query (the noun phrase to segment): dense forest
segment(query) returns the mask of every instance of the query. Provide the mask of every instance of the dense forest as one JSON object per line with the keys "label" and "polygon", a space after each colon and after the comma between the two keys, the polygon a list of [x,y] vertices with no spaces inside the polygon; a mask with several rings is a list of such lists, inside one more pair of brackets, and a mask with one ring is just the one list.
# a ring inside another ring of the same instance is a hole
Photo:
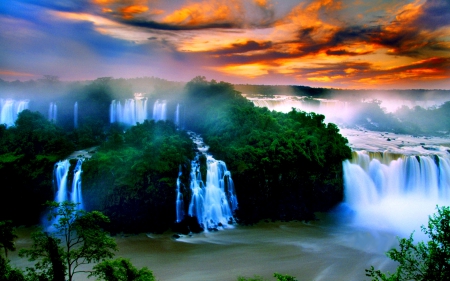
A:
{"label": "dense forest", "polygon": [[[187,83],[170,82],[156,78],[115,79],[107,77],[83,82],[60,82],[56,77],[48,76],[39,81],[17,82],[0,81],[0,98],[30,99],[30,110],[21,111],[14,126],[0,125],[0,176],[4,182],[0,198],[0,220],[12,220],[17,224],[38,224],[44,210],[43,203],[54,198],[55,190],[53,172],[55,163],[66,158],[75,150],[94,147],[92,156],[83,163],[83,191],[86,209],[103,211],[111,220],[110,231],[138,232],[142,231],[161,232],[169,228],[186,231],[175,224],[175,194],[177,178],[181,181],[184,198],[190,198],[189,173],[196,148],[188,134],[188,130],[201,134],[215,158],[225,161],[235,183],[239,206],[235,218],[241,223],[252,223],[262,219],[282,220],[313,219],[315,212],[329,209],[341,201],[343,196],[342,161],[350,157],[350,149],[334,123],[325,124],[323,115],[292,110],[287,114],[253,106],[232,84],[197,77]],[[449,103],[433,108],[402,108],[394,113],[386,113],[377,101],[361,103],[363,113],[355,117],[353,125],[371,129],[410,133],[425,133],[431,131],[449,131],[450,125],[447,121]],[[159,99],[167,100],[168,111],[173,112],[177,103],[182,105],[182,121],[177,127],[171,115],[164,121],[147,120],[134,126],[110,122],[109,115],[111,100],[133,98],[135,92],[144,93],[150,104]],[[50,101],[58,103],[58,120],[49,120],[45,116]],[[79,108],[78,126],[73,125],[73,105],[76,101]],[[434,119],[442,122],[428,121]]]}

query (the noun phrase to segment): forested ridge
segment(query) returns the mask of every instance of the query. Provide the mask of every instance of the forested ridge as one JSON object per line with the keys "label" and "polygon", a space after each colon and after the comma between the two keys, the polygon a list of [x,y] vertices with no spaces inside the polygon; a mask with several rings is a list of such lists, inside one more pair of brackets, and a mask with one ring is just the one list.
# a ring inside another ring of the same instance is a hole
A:
{"label": "forested ridge", "polygon": [[[215,158],[225,161],[235,183],[239,204],[236,219],[242,223],[252,223],[262,219],[286,220],[301,219],[313,219],[316,211],[327,210],[342,200],[343,193],[342,172],[342,161],[350,157],[350,149],[335,124],[325,124],[323,115],[292,111],[288,115],[256,107],[238,93],[230,83],[209,81],[202,77],[197,77],[185,85],[182,94],[178,84],[174,86],[154,87],[152,99],[165,97],[163,89],[174,89],[170,96],[183,105],[183,128],[177,128],[172,121],[148,121],[128,128],[120,124],[109,124],[107,117],[110,100],[117,97],[117,89],[111,90],[118,81],[103,79],[89,83],[75,85],[79,90],[79,105],[84,111],[78,128],[59,129],[58,124],[69,124],[60,120],[55,124],[45,119],[40,113],[25,111],[20,114],[15,126],[9,128],[3,127],[1,133],[9,136],[1,141],[18,137],[22,121],[32,113],[46,129],[34,130],[45,146],[57,142],[46,150],[32,149],[40,152],[33,154],[26,152],[27,143],[17,142],[1,153],[0,173],[23,180],[24,184],[11,186],[3,197],[3,219],[12,219],[17,223],[36,223],[44,201],[53,199],[52,168],[56,161],[64,159],[73,150],[97,145],[98,149],[90,159],[86,159],[83,164],[83,192],[87,210],[100,210],[111,218],[111,231],[137,232],[142,231],[160,232],[172,227],[175,220],[175,197],[176,181],[180,171],[186,208],[190,197],[189,179],[190,161],[194,158],[195,147],[185,130],[191,130],[201,134]],[[15,160],[30,156],[48,161],[38,169],[28,167]],[[19,212],[23,202],[27,202],[27,210],[34,209],[38,210],[31,219],[25,211]],[[23,201],[18,194],[24,194],[36,200]],[[119,81],[123,90],[128,87],[126,81]],[[16,204],[15,212],[5,211]],[[39,142],[28,141],[39,146]]]}

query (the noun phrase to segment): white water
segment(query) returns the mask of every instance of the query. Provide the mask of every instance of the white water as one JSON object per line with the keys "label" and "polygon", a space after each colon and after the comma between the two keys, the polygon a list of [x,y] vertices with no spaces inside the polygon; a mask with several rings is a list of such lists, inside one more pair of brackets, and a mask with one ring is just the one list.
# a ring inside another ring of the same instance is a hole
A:
{"label": "white water", "polygon": [[81,177],[82,171],[82,164],[83,160],[82,159],[78,159],[76,166],[74,170],[74,174],[72,182],[71,199],[70,201],[77,204],[77,209],[84,209],[82,195]]}
{"label": "white water", "polygon": [[392,231],[404,237],[415,231],[415,235],[424,238],[419,226],[427,224],[428,216],[436,212],[436,206],[450,205],[450,157],[441,155],[403,155],[387,153],[368,153],[364,151],[359,151],[354,153],[352,161],[345,160],[343,164],[345,192],[344,204],[354,212],[353,223],[361,226]]}
{"label": "white water", "polygon": [[248,100],[252,101],[255,106],[269,108],[267,109],[286,113],[291,111],[293,108],[300,111],[309,112],[313,112],[325,115],[327,122],[331,122],[335,120],[344,121],[351,119],[352,113],[347,102],[337,101],[339,100],[323,99],[315,99],[312,101],[305,97],[301,97],[280,95],[276,95],[272,98],[258,97],[247,97]]}
{"label": "white water", "polygon": [[139,122],[140,123],[144,122],[147,118],[147,98],[143,98],[141,95],[136,95],[134,99],[125,99],[123,106],[120,101],[113,100],[110,105],[110,123],[113,123],[117,122],[132,126]]}
{"label": "white water", "polygon": [[[191,163],[190,184],[192,195],[189,206],[188,212],[189,216],[196,217],[200,226],[206,230],[229,226],[235,222],[233,212],[237,209],[238,205],[231,174],[227,169],[225,162],[215,159],[206,153],[208,147],[204,145],[203,140],[197,135],[190,133],[191,137],[197,145],[200,153]],[[206,182],[203,182],[200,170],[199,155],[205,155],[207,159],[207,167]],[[177,216],[177,221],[183,220]]]}
{"label": "white water", "polygon": [[81,185],[82,164],[83,160],[79,158],[73,172],[73,177],[71,187],[69,190],[69,177],[70,163],[68,159],[65,160],[60,161],[55,164],[54,175],[56,182],[56,187],[55,202],[61,203],[65,201],[69,201],[78,204],[77,209],[84,209],[83,203]]}
{"label": "white water", "polygon": [[48,120],[51,121],[56,122],[57,118],[57,107],[56,103],[52,102],[51,102],[49,106],[48,116]]}
{"label": "white water", "polygon": [[184,202],[183,195],[180,188],[181,188],[181,182],[180,178],[182,175],[181,168],[180,166],[179,176],[178,174],[177,183],[177,188],[176,193],[177,191],[176,204],[176,222],[179,223],[184,219],[185,215],[185,206]]}
{"label": "white water", "polygon": [[75,102],[74,107],[74,128],[78,128],[78,104],[79,103]]}
{"label": "white water", "polygon": [[176,108],[174,122],[177,127],[181,126],[180,125],[180,104],[178,103]]}
{"label": "white water", "polygon": [[153,107],[153,119],[156,121],[162,120],[166,120],[167,118],[166,101],[162,100],[163,101],[157,100],[156,100]]}
{"label": "white water", "polygon": [[18,114],[22,111],[26,109],[28,109],[29,100],[25,100],[17,101],[10,99],[5,99],[7,100],[0,99],[0,124],[6,124],[7,127],[12,126],[13,126],[15,122],[17,119]]}

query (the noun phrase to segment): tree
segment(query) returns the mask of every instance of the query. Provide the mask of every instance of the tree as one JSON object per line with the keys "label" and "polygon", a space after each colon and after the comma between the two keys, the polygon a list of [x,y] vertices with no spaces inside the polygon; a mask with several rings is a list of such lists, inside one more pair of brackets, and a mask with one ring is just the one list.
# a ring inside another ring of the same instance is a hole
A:
{"label": "tree", "polygon": [[155,279],[152,272],[146,266],[139,270],[131,264],[129,260],[123,258],[119,258],[114,260],[106,260],[98,264],[92,269],[95,271],[88,276],[90,277],[94,276],[106,281],[154,281]]}
{"label": "tree", "polygon": [[417,280],[428,280],[426,281],[434,280],[438,281],[446,280],[450,280],[450,207],[437,208],[437,213],[429,217],[427,228],[421,227],[423,233],[427,234],[430,240],[426,242],[413,243],[413,234],[408,238],[399,239],[399,248],[388,251],[387,256],[391,259],[399,263],[395,273],[383,273],[379,270],[375,270],[373,266],[369,269],[366,269],[366,276],[370,277],[374,280],[390,281]]}
{"label": "tree", "polygon": [[32,234],[33,245],[31,249],[27,249],[21,250],[20,255],[28,257],[30,261],[40,260],[35,265],[35,269],[28,269],[29,274],[35,279],[42,280],[67,280],[72,281],[74,274],[87,271],[79,267],[80,266],[101,261],[113,257],[113,251],[117,251],[117,246],[115,242],[106,232],[102,230],[101,226],[109,222],[108,217],[97,211],[88,212],[77,209],[77,204],[69,202],[58,203],[54,202],[47,202],[50,208],[49,221],[57,221],[51,227],[51,231],[45,232],[42,230]]}
{"label": "tree", "polygon": [[14,241],[17,237],[17,235],[16,235],[11,221],[0,221],[0,248],[3,248],[5,253],[5,258],[7,258],[8,254],[8,250],[11,251],[15,251],[15,246]]}

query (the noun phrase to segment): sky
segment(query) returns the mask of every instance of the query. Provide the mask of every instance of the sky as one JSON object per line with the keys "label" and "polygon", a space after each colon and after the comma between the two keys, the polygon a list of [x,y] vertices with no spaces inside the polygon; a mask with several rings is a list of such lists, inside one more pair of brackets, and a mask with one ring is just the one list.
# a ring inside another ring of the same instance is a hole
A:
{"label": "sky", "polygon": [[173,81],[188,81],[199,75],[212,79],[238,84],[303,85],[315,87],[361,89],[365,88],[402,89],[450,89],[450,0],[277,0],[37,0],[2,0],[0,4],[0,79],[9,81],[39,79],[46,75],[56,75],[61,80],[93,80],[99,77],[128,78],[153,76]]}

